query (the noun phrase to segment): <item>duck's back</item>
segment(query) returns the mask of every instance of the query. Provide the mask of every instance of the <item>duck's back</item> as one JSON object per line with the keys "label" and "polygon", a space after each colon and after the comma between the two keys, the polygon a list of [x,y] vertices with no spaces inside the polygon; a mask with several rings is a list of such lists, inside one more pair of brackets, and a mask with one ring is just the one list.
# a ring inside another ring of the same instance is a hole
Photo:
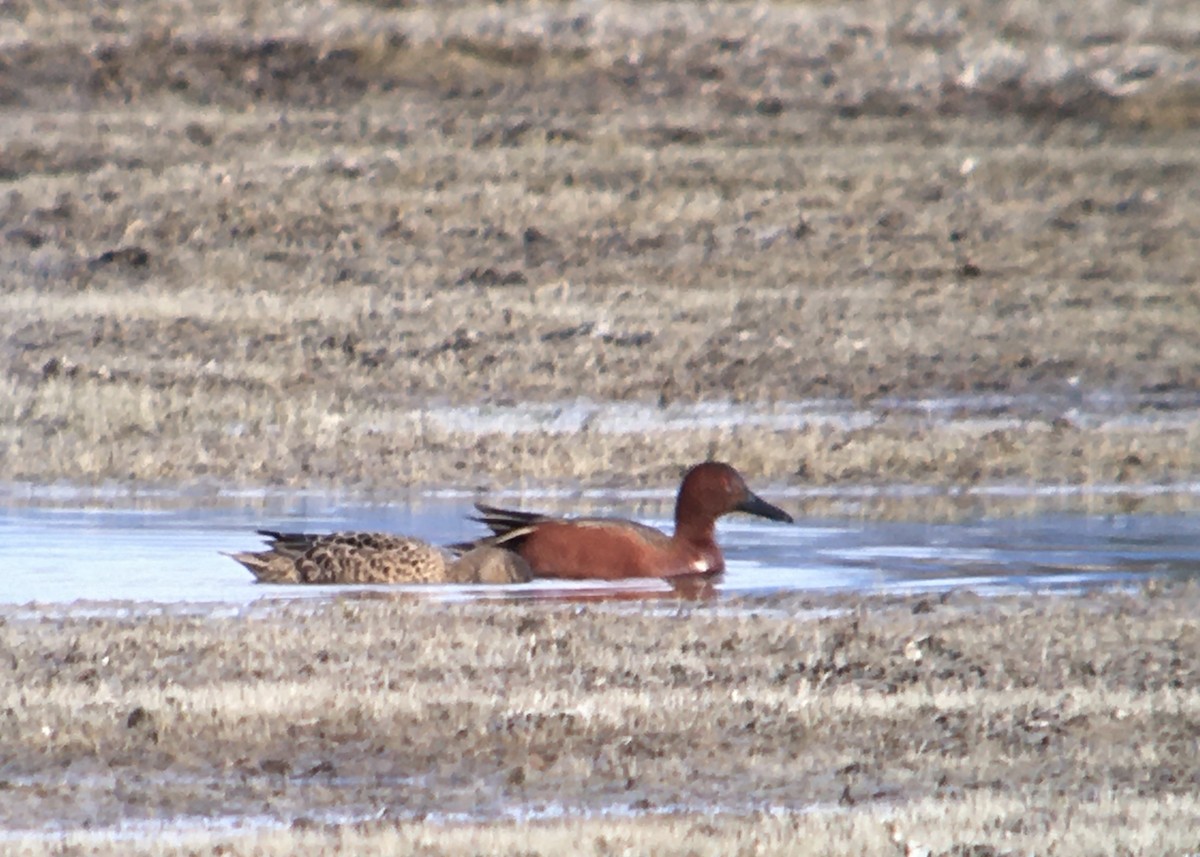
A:
{"label": "duck's back", "polygon": [[377,533],[354,533],[350,534],[335,534],[317,539],[313,545],[295,560],[301,581],[315,584],[428,582],[445,580],[448,558],[440,549],[420,540]]}
{"label": "duck's back", "polygon": [[446,580],[449,558],[445,552],[421,540],[388,534],[353,532],[325,534],[291,533],[259,531],[269,539],[267,551],[233,555],[264,582],[326,584],[405,583],[441,582]]}

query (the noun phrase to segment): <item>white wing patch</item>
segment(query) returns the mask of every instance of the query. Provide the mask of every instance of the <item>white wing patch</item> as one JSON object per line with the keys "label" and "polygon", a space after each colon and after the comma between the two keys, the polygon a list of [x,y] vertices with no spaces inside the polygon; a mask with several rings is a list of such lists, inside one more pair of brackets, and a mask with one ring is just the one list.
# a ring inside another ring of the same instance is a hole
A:
{"label": "white wing patch", "polygon": [[694,572],[699,573],[707,572],[710,568],[709,562],[703,558],[698,558],[691,564],[691,568]]}

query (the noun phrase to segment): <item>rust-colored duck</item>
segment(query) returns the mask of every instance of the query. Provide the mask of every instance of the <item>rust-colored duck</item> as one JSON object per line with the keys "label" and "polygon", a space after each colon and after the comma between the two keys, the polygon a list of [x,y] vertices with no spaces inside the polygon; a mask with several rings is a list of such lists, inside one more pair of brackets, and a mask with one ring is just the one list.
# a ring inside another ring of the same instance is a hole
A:
{"label": "rust-colored duck", "polygon": [[685,475],[677,495],[674,533],[669,536],[654,528],[626,520],[609,518],[561,518],[476,504],[481,516],[474,518],[493,530],[493,536],[453,546],[457,550],[472,550],[487,547],[507,549],[525,561],[535,577],[578,579],[668,578],[684,575],[712,575],[725,571],[724,559],[715,539],[715,521],[723,515],[739,511],[777,521],[792,523],[792,516],[754,494],[735,468],[722,462],[705,462],[692,467]]}
{"label": "rust-colored duck", "polygon": [[445,551],[419,539],[380,533],[344,532],[320,535],[259,530],[268,540],[268,550],[227,554],[248,569],[262,583],[350,584],[393,583],[485,583],[503,584],[528,582],[532,576],[529,566],[519,555],[507,550],[485,546],[467,551],[457,558]]}

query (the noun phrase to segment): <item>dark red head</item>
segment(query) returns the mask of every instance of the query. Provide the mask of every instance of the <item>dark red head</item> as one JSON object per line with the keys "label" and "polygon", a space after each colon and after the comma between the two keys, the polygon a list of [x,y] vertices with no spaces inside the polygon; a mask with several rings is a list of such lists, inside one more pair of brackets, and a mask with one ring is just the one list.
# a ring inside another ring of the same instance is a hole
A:
{"label": "dark red head", "polygon": [[704,462],[691,468],[685,475],[678,494],[675,513],[677,534],[681,529],[687,534],[711,533],[715,520],[725,514],[739,511],[773,520],[791,523],[793,519],[789,514],[760,498],[749,489],[741,475],[730,465],[719,462]]}

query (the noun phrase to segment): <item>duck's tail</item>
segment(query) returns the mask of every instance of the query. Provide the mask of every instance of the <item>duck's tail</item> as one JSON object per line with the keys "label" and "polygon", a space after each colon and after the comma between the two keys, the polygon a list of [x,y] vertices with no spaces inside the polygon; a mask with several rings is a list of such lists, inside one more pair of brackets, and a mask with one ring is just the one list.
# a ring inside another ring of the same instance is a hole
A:
{"label": "duck's tail", "polygon": [[315,534],[293,532],[289,533],[262,529],[257,529],[256,533],[265,537],[268,541],[268,545],[271,550],[283,553],[298,554],[302,553],[313,547],[322,536]]}
{"label": "duck's tail", "polygon": [[296,583],[300,581],[294,557],[272,550],[257,552],[222,553],[238,562],[251,572],[260,583]]}
{"label": "duck's tail", "polygon": [[449,549],[461,554],[479,547],[488,546],[501,547],[513,550],[536,528],[537,524],[550,519],[545,514],[504,509],[476,502],[475,507],[480,514],[468,519],[485,524],[494,535],[475,540],[448,545]]}

